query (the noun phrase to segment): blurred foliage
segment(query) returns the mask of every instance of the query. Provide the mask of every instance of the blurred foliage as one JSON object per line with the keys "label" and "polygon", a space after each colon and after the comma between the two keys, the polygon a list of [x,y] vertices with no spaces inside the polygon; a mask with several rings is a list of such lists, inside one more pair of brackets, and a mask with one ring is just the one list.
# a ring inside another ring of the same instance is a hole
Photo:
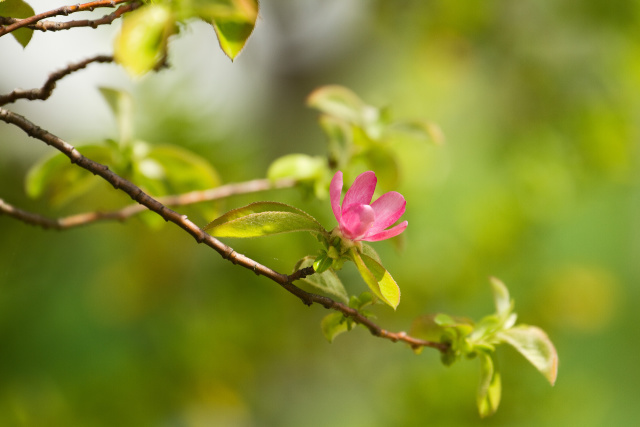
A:
{"label": "blurred foliage", "polygon": [[[327,149],[315,112],[304,106],[305,97],[318,86],[335,83],[349,87],[370,105],[389,105],[397,117],[429,118],[442,127],[447,143],[438,147],[401,139],[393,143],[400,167],[399,191],[406,197],[409,226],[402,254],[385,242],[374,245],[404,293],[398,312],[376,306],[377,321],[390,330],[409,329],[413,317],[441,312],[481,318],[491,306],[485,278],[496,275],[508,283],[521,321],[542,326],[559,349],[560,374],[553,390],[516,351],[498,351],[504,393],[497,415],[480,421],[473,403],[477,385],[477,363],[464,363],[442,368],[435,350],[418,355],[357,329],[328,345],[317,323],[328,313],[318,307],[306,308],[276,286],[226,262],[172,226],[152,231],[135,219],[123,224],[102,224],[60,233],[44,231],[0,217],[0,379],[0,424],[10,426],[68,425],[251,426],[366,426],[581,425],[632,425],[640,416],[634,387],[640,380],[634,326],[640,319],[633,302],[640,301],[638,163],[640,92],[640,4],[632,2],[570,1],[468,2],[463,6],[442,0],[354,2],[263,0],[257,30],[233,65],[252,91],[234,90],[222,101],[215,101],[229,81],[215,79],[218,69],[197,69],[188,58],[216,54],[175,42],[187,55],[170,58],[180,78],[168,83],[162,75],[148,77],[133,94],[138,100],[136,133],[144,140],[176,143],[210,160],[225,181],[262,177],[273,160],[291,152],[316,156]],[[15,205],[54,216],[95,207],[100,201],[84,200],[60,211],[26,197],[20,184],[27,173],[22,145],[39,144],[5,126],[0,126],[0,196]],[[290,234],[234,244],[235,249],[285,273],[316,246],[311,236]],[[259,200],[273,200],[301,207],[329,228],[333,220],[329,205],[290,190],[259,195]],[[354,267],[346,270],[349,295],[366,290]],[[226,200],[231,209],[257,200],[255,195]],[[243,111],[231,123],[228,111]],[[31,105],[20,105],[28,118]],[[2,93],[13,90],[0,81]]]}

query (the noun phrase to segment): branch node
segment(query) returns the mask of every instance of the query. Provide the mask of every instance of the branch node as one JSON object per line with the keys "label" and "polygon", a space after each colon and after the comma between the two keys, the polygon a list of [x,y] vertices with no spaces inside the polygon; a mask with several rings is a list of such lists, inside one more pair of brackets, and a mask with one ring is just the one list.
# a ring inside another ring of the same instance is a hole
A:
{"label": "branch node", "polygon": [[259,276],[260,274],[257,270],[258,265],[259,264],[255,263],[253,268],[253,272],[257,275]]}

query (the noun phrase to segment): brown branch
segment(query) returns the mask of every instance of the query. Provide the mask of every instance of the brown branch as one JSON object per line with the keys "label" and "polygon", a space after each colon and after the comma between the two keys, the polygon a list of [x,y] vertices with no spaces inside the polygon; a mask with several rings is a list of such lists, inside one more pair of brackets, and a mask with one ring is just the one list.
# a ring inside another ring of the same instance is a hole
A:
{"label": "brown branch", "polygon": [[292,282],[314,273],[313,268],[305,268],[297,271],[290,275],[280,273],[253,260],[221,242],[204,231],[186,217],[168,208],[157,200],[145,193],[138,187],[129,181],[110,171],[108,167],[85,157],[72,146],[60,138],[37,126],[24,117],[0,107],[0,120],[18,127],[31,137],[38,139],[55,148],[67,156],[72,162],[94,174],[100,176],[116,188],[122,190],[138,203],[157,213],[164,219],[177,225],[195,238],[197,243],[203,243],[210,247],[220,254],[223,258],[270,279],[278,284],[309,306],[315,303],[319,304],[328,309],[336,310],[351,318],[357,323],[367,327],[373,335],[390,340],[394,342],[401,341],[410,345],[414,348],[423,347],[431,347],[445,353],[450,347],[446,344],[422,340],[411,337],[403,332],[394,333],[383,329],[358,311],[327,297],[309,293],[295,286]]}
{"label": "brown branch", "polygon": [[66,76],[74,72],[82,69],[93,63],[109,63],[114,61],[113,56],[105,55],[97,55],[97,56],[72,64],[51,74],[45,83],[42,87],[28,90],[17,89],[6,95],[0,95],[0,106],[14,102],[18,99],[39,100],[45,100],[50,97],[56,86],[57,82]]}
{"label": "brown branch", "polygon": [[[145,206],[137,203],[127,206],[119,210],[104,212],[99,211],[82,213],[54,219],[20,209],[0,199],[0,212],[29,224],[47,229],[63,230],[91,224],[96,222],[109,220],[124,221],[132,216],[147,210]],[[205,190],[195,191],[178,195],[173,195],[156,198],[158,201],[166,206],[182,206],[209,201],[214,201],[236,195],[259,192],[274,189],[290,188],[296,185],[296,181],[292,179],[282,179],[275,181],[260,179],[239,183],[230,184]]]}
{"label": "brown branch", "polygon": [[114,7],[118,4],[129,2],[132,0],[98,0],[82,4],[78,4],[69,6],[65,6],[35,15],[24,19],[20,19],[12,23],[12,24],[0,27],[0,37],[22,27],[26,27],[34,24],[42,20],[56,16],[64,15],[66,16],[70,14],[82,11],[92,11],[96,8],[107,7]]}
{"label": "brown branch", "polygon": [[[101,18],[92,20],[75,20],[62,22],[50,21],[39,21],[28,25],[25,27],[35,30],[44,31],[56,31],[65,30],[78,27],[89,27],[94,29],[101,25],[106,25],[110,24],[125,13],[132,11],[142,6],[142,3],[137,1],[119,7],[116,11]],[[18,18],[0,17],[0,25],[10,25],[23,21]]]}

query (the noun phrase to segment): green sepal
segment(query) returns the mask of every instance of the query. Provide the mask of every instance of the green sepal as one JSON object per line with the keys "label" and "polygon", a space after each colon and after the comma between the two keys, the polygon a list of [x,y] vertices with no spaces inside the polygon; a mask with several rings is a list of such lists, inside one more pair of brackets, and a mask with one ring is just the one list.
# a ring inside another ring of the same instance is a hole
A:
{"label": "green sepal", "polygon": [[[27,3],[22,0],[9,0],[5,1],[0,1],[0,16],[22,19],[35,15],[33,8]],[[19,44],[25,49],[31,39],[33,34],[33,30],[27,27],[23,27],[11,32],[12,35]]]}
{"label": "green sepal", "polygon": [[396,282],[384,267],[374,259],[352,248],[349,253],[362,277],[374,294],[384,302],[393,308],[396,309],[400,301],[400,290]]}
{"label": "green sepal", "polygon": [[243,207],[231,210],[202,228],[214,237],[227,237],[246,238],[266,236],[289,232],[304,231],[315,233],[328,233],[310,214],[287,204],[276,202],[256,202]]}

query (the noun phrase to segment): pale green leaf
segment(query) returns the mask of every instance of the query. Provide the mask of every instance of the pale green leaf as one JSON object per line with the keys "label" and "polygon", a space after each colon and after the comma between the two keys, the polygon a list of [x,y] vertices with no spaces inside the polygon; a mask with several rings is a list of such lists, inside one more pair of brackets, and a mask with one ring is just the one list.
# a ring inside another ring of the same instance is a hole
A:
{"label": "pale green leaf", "polygon": [[330,343],[334,340],[336,336],[349,330],[349,325],[342,314],[343,313],[335,312],[327,315],[323,318],[321,322],[321,326],[322,332],[325,337]]}
{"label": "pale green leaf", "polygon": [[170,9],[164,5],[156,4],[148,4],[128,14],[124,18],[121,31],[115,41],[114,56],[117,62],[121,64],[131,76],[140,76],[154,69],[166,54],[168,38],[175,32],[175,19]]}
{"label": "pale green leaf", "polygon": [[526,325],[520,325],[501,332],[497,336],[497,338],[511,345],[518,351],[535,367],[541,372],[551,385],[554,385],[557,377],[558,359],[558,354],[553,344],[544,331],[538,327]]}
{"label": "pale green leaf", "polygon": [[363,112],[367,106],[355,93],[346,87],[335,85],[328,85],[316,89],[307,97],[307,105],[333,117],[355,124],[361,124],[362,120]]}
{"label": "pale green leaf", "polygon": [[321,178],[327,170],[326,161],[324,158],[318,156],[314,157],[304,154],[289,154],[275,160],[270,166],[267,172],[267,178],[274,180],[284,178],[292,178],[298,180],[307,180]]}
{"label": "pale green leaf", "polygon": [[230,211],[215,220],[202,229],[217,237],[231,237],[244,238],[265,236],[289,232],[302,231],[308,231],[314,233],[327,233],[321,225],[310,215],[303,211],[288,205],[276,202],[255,202],[247,206]]}
{"label": "pale green leaf", "polygon": [[389,129],[395,131],[399,131],[416,137],[422,139],[433,142],[435,144],[440,145],[444,144],[445,140],[444,134],[439,126],[433,122],[422,120],[414,120],[412,121],[396,121],[389,126]]}
{"label": "pale green leaf", "polygon": [[[27,3],[22,0],[8,0],[0,2],[0,16],[24,19],[34,15],[35,13],[32,7]],[[25,27],[12,31],[12,36],[25,48],[32,38],[33,30]]]}
{"label": "pale green leaf", "polygon": [[[37,163],[28,171],[25,182],[25,189],[28,195],[33,198],[45,197],[55,207],[60,207],[74,199],[88,192],[98,180],[89,172],[71,163],[68,157],[59,153],[49,157],[45,158]],[[103,164],[112,164],[112,158],[111,152],[106,146],[87,145],[76,147],[82,154],[93,160]]]}
{"label": "pale green leaf", "polygon": [[[316,273],[300,280],[312,287],[316,290],[333,296],[338,300],[345,303],[349,302],[349,296],[340,279],[333,270],[328,269],[320,273]],[[296,270],[314,265],[314,257],[307,256],[297,263],[295,270]]]}
{"label": "pale green leaf", "polygon": [[477,394],[477,405],[481,417],[485,417],[495,413],[499,405],[501,398],[501,383],[500,374],[496,365],[495,358],[491,355],[484,352],[479,352],[480,368],[480,381]]}

